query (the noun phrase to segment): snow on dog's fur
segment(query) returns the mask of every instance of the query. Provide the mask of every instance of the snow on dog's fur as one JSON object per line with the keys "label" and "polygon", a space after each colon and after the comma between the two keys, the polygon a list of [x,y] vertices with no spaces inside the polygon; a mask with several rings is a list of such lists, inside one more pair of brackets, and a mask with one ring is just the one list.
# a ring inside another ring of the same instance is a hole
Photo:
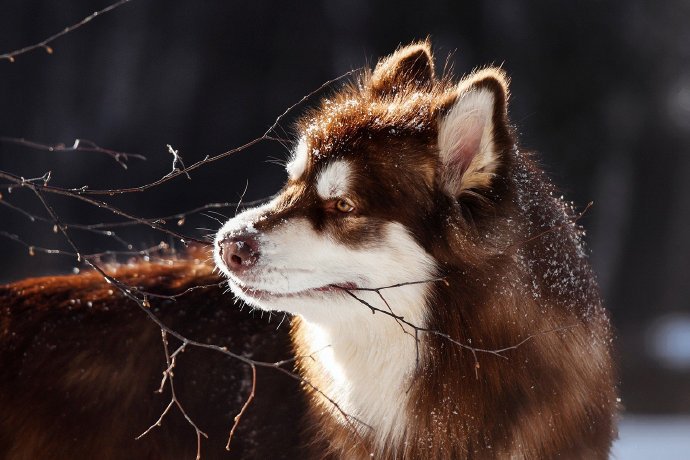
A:
{"label": "snow on dog's fur", "polygon": [[[309,387],[311,410],[307,427],[315,457],[366,458],[606,458],[615,432],[616,395],[609,352],[610,330],[570,207],[555,195],[553,186],[526,153],[519,150],[507,116],[508,81],[501,69],[487,68],[456,82],[436,76],[428,42],[401,48],[352,85],[325,100],[299,123],[299,140],[287,168],[289,179],[281,193],[266,205],[243,212],[226,223],[216,236],[215,262],[228,277],[234,294],[257,308],[296,314],[292,334],[297,355],[307,355],[319,350],[312,359],[298,360],[299,371],[352,418],[347,421],[333,403]],[[419,327],[432,329],[476,348],[501,349],[530,339],[501,357],[480,353],[478,369],[471,352],[438,335],[420,333],[419,354],[412,329],[370,309],[346,292],[346,288],[381,311],[389,309]],[[446,281],[406,285],[384,291],[385,301],[376,293],[356,290],[440,278]]]}

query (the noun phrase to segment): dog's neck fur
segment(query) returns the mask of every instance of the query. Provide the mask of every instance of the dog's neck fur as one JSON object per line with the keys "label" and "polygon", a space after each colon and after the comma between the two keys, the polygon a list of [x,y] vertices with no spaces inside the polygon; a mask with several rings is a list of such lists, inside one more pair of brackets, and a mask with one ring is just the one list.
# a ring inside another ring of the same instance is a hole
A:
{"label": "dog's neck fur", "polygon": [[[408,417],[409,397],[412,377],[417,363],[418,351],[413,329],[380,312],[375,313],[355,299],[347,300],[348,304],[354,302],[361,305],[342,305],[344,311],[349,306],[351,318],[328,321],[325,317],[312,318],[303,315],[296,323],[293,334],[298,356],[312,355],[313,359],[301,359],[299,365],[307,380],[315,384],[324,393],[314,395],[320,408],[345,427],[356,427],[361,436],[372,441],[371,449],[375,451],[384,445],[401,445],[409,422]],[[426,288],[422,286],[407,286],[383,293],[389,305],[395,305],[395,314],[404,316],[406,321],[419,327],[424,327],[424,297]],[[387,311],[387,307],[378,294],[371,292],[355,292],[357,296],[377,308]],[[338,404],[338,408],[334,408],[324,395]],[[346,419],[339,409],[350,417]]]}

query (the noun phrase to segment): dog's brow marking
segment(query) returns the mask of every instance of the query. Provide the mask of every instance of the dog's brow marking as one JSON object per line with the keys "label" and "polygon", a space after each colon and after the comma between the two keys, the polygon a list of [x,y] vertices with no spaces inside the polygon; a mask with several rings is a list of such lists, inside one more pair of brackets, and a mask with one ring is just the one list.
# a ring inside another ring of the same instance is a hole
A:
{"label": "dog's brow marking", "polygon": [[303,136],[298,143],[288,164],[286,165],[286,169],[290,178],[294,180],[298,178],[305,172],[308,160],[308,149],[307,142]]}
{"label": "dog's brow marking", "polygon": [[327,165],[319,174],[317,181],[317,192],[321,198],[326,199],[335,197],[344,196],[348,191],[351,178],[351,167],[349,163],[343,160],[338,160]]}

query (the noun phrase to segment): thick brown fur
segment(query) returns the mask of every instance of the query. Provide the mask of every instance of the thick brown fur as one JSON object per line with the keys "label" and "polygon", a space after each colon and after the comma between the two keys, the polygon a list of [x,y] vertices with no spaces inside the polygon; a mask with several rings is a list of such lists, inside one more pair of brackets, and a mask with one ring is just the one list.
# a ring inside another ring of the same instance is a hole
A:
{"label": "thick brown fur", "polygon": [[[425,327],[477,348],[498,349],[521,344],[502,353],[504,357],[466,350],[437,335],[421,333],[420,359],[406,393],[408,415],[402,442],[377,444],[371,431],[345,423],[333,405],[308,385],[301,394],[292,381],[271,370],[260,373],[256,399],[239,428],[232,454],[244,458],[311,458],[502,459],[606,459],[615,433],[616,400],[615,377],[610,355],[611,330],[583,247],[574,209],[562,201],[531,155],[520,150],[508,118],[508,81],[500,69],[483,69],[455,84],[449,76],[436,77],[428,41],[403,48],[307,114],[297,127],[311,153],[304,173],[290,179],[278,198],[275,212],[255,226],[257,231],[267,231],[278,222],[297,216],[308,218],[317,230],[327,228],[338,242],[356,247],[376,239],[387,221],[401,223],[434,260],[447,283],[430,283]],[[176,414],[140,442],[132,439],[157,418],[168,397],[152,394],[159,384],[164,361],[158,328],[94,272],[80,275],[29,280],[0,288],[0,455],[4,458],[193,458],[196,447],[193,429]],[[254,358],[268,360],[287,359],[288,337],[261,319],[237,311],[230,297],[213,288],[193,291],[175,301],[152,302],[154,310],[171,327],[200,340],[227,345],[230,350],[251,352]],[[204,458],[223,458],[224,437],[248,390],[246,367],[209,352],[190,350],[181,355],[175,375],[181,397],[193,418],[212,436],[204,445]],[[494,98],[491,135],[497,157],[490,164],[464,163],[461,184],[454,196],[448,193],[445,166],[439,159],[439,124],[466,92],[488,90]],[[182,260],[171,266],[141,263],[117,269],[119,280],[163,293],[177,293],[193,285],[219,282],[208,266],[193,260]],[[322,201],[309,187],[325,164],[342,157],[352,164],[355,186],[351,197],[359,205],[352,218],[335,220],[324,210]],[[303,335],[303,323],[295,317],[291,333],[296,355],[314,352]],[[314,360],[299,360],[298,370],[317,388],[322,376]],[[297,425],[305,425],[303,436],[296,436]]]}
{"label": "thick brown fur", "polygon": [[[0,458],[11,460],[64,459],[195,459],[197,446],[195,432],[174,407],[162,424],[139,441],[134,438],[155,422],[170,399],[168,387],[161,395],[157,393],[165,363],[160,331],[133,302],[127,300],[95,271],[76,275],[31,279],[0,287]],[[258,369],[257,398],[243,418],[233,440],[231,453],[224,450],[228,432],[251,387],[251,369],[245,365],[218,353],[190,347],[179,356],[174,372],[177,395],[194,422],[210,436],[201,442],[203,459],[232,458],[298,458],[301,446],[295,424],[302,418],[304,404],[296,381],[272,369]],[[275,361],[291,357],[286,326],[277,330],[278,318],[271,322],[235,305],[231,296],[223,295],[224,288],[214,286],[191,291],[175,300],[150,300],[151,308],[167,325],[193,339],[215,344],[260,360]],[[208,264],[187,257],[171,264],[142,262],[112,268],[110,274],[125,283],[161,294],[176,294],[192,287],[220,283]],[[171,338],[171,350],[180,343]]]}
{"label": "thick brown fur", "polygon": [[[421,334],[423,356],[409,387],[409,422],[402,444],[375,445],[373,435],[363,428],[358,435],[320,395],[313,392],[309,432],[314,441],[314,458],[320,458],[328,451],[333,458],[453,458],[464,459],[607,458],[615,432],[617,404],[614,373],[610,353],[611,331],[583,245],[574,210],[557,196],[554,187],[529,154],[519,150],[507,116],[508,83],[501,69],[484,69],[453,85],[449,78],[435,78],[428,42],[398,50],[355,84],[332,96],[298,125],[312,152],[304,177],[291,180],[287,190],[302,190],[301,181],[311,182],[321,166],[337,158],[347,158],[354,166],[356,181],[353,194],[367,211],[369,222],[398,221],[406,227],[424,249],[436,259],[448,284],[432,284],[427,326],[466,344],[485,349],[499,349],[522,343],[518,348],[504,352],[506,359],[479,352],[477,367],[472,353],[437,335]],[[454,102],[467,91],[488,90],[494,95],[493,139],[499,159],[491,172],[467,170],[463,179],[467,185],[456,197],[445,194],[437,143],[439,123]],[[352,245],[365,240],[366,233],[345,230],[339,240]],[[293,336],[298,353],[307,352],[299,320],[294,323]],[[320,368],[304,360],[300,371],[318,383]]]}

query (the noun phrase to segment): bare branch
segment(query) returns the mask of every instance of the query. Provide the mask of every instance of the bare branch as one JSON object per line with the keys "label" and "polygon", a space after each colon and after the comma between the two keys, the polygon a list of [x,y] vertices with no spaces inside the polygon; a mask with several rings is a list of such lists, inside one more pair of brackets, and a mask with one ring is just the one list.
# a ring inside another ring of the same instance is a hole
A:
{"label": "bare branch", "polygon": [[[150,257],[152,253],[164,251],[170,248],[166,242],[160,242],[159,244],[139,250],[126,250],[120,251],[112,250],[108,250],[100,252],[80,255],[83,259],[96,260],[106,257],[131,256]],[[73,257],[77,257],[79,255],[75,252],[58,249],[46,248],[30,244],[23,240],[18,235],[0,230],[0,236],[7,238],[20,244],[27,248],[31,256],[40,253]]]}
{"label": "bare branch", "polygon": [[[333,287],[341,290],[345,293],[370,309],[374,313],[379,312],[385,315],[393,318],[396,322],[401,323],[413,329],[415,333],[414,337],[417,342],[418,348],[418,333],[426,333],[438,336],[458,346],[471,352],[473,356],[475,365],[475,375],[478,379],[478,370],[480,366],[477,354],[480,353],[490,354],[503,359],[508,360],[509,358],[502,353],[516,349],[538,336],[549,333],[573,328],[578,326],[578,324],[568,325],[531,334],[521,341],[515,344],[498,349],[489,349],[474,347],[468,344],[463,343],[445,333],[440,331],[419,326],[412,323],[400,315],[396,315],[385,300],[384,301],[390,311],[383,310],[374,306],[369,302],[355,295],[353,291],[370,291],[375,292],[383,299],[381,290],[389,288],[415,284],[434,282],[447,280],[438,278],[430,280],[405,283],[400,283],[397,285],[380,288],[350,288],[337,285],[330,285]],[[417,354],[420,352],[417,347]]]}
{"label": "bare branch", "polygon": [[281,142],[286,140],[273,135],[282,120],[297,107],[334,83],[339,81],[361,70],[362,69],[354,69],[324,83],[317,88],[301,98],[300,100],[285,110],[265,132],[263,135],[248,142],[240,146],[213,156],[206,155],[203,159],[192,164],[188,167],[178,168],[163,176],[159,179],[141,186],[117,189],[108,189],[102,190],[90,189],[86,186],[70,190],[77,192],[81,195],[116,195],[137,192],[142,192],[158,186],[171,180],[181,175],[186,175],[188,178],[190,172],[208,164],[228,157],[234,154],[245,150],[265,141],[276,141]]}
{"label": "bare branch", "polygon": [[176,361],[178,354],[183,352],[187,344],[184,342],[172,355],[169,350],[169,345],[166,331],[161,330],[162,341],[164,349],[167,367],[163,373],[163,377],[158,393],[162,392],[167,381],[172,398],[157,420],[135,439],[138,440],[145,436],[156,427],[161,425],[165,417],[170,411],[174,404],[186,420],[195,431],[197,439],[197,451],[196,460],[201,460],[201,436],[208,438],[208,435],[200,429],[188,414],[177,397],[174,384],[174,376],[173,371],[176,365]]}
{"label": "bare branch", "polygon": [[[141,225],[157,224],[163,225],[170,221],[174,221],[177,226],[183,226],[189,217],[196,214],[203,214],[204,211],[215,209],[233,208],[237,209],[239,205],[246,206],[254,206],[267,200],[261,199],[243,203],[224,202],[222,203],[211,203],[191,209],[187,211],[165,216],[150,218],[142,218],[139,220],[127,220],[116,222],[103,222],[92,224],[62,223],[66,227],[90,232],[113,238],[129,249],[132,249],[132,244],[122,239],[113,230],[100,230],[105,229],[127,227]],[[32,222],[39,221],[52,224],[52,220],[29,212],[3,199],[0,193],[0,204],[9,208],[23,215]],[[228,220],[229,217],[219,213],[215,213]],[[54,233],[57,233],[57,228],[53,227]]]}
{"label": "bare branch", "polygon": [[[113,239],[128,249],[132,249],[134,245],[119,237],[113,230],[100,230],[98,227],[78,224],[63,224],[70,228],[81,230],[92,233],[101,235]],[[52,222],[50,219],[40,216],[31,213],[2,199],[0,194],[0,204],[24,216],[32,222],[38,221],[53,224],[53,232],[57,233],[58,229]],[[14,235],[9,238],[17,240],[16,235]],[[6,231],[5,236],[9,235]]]}
{"label": "bare branch", "polygon": [[16,57],[38,49],[44,49],[48,54],[52,54],[54,50],[49,44],[61,37],[83,26],[98,16],[105,14],[133,0],[119,0],[119,1],[93,13],[77,23],[67,27],[62,30],[39,42],[16,50],[0,54],[0,60],[4,59],[14,63]]}
{"label": "bare branch", "polygon": [[[48,193],[74,198],[92,205],[109,211],[119,216],[148,226],[169,235],[180,239],[183,243],[194,242],[204,245],[208,245],[208,242],[194,237],[186,236],[174,231],[165,228],[157,222],[135,216],[125,212],[103,201],[84,196],[77,192],[59,187],[46,185],[50,178],[49,173],[40,178],[26,179],[8,172],[0,171],[0,178],[8,180],[16,186],[29,188],[37,194]],[[44,180],[44,185],[35,183],[40,180]]]}
{"label": "bare branch", "polygon": [[[266,201],[266,198],[242,203],[225,202],[219,203],[210,203],[182,212],[166,216],[151,218],[145,218],[136,221],[128,220],[111,223],[98,223],[84,226],[92,229],[124,227],[138,225],[147,225],[151,223],[164,225],[169,221],[175,221],[177,226],[181,226],[185,224],[187,218],[195,214],[203,214],[204,211],[216,209],[233,208],[237,209],[240,206],[252,206],[257,205]],[[228,219],[229,217],[219,213],[222,218]]]}
{"label": "bare branch", "polygon": [[24,146],[29,148],[53,152],[91,152],[104,154],[114,159],[124,169],[128,169],[127,161],[132,158],[140,160],[144,160],[148,159],[144,155],[121,152],[101,147],[92,141],[84,139],[76,139],[71,147],[61,143],[52,145],[40,143],[22,138],[0,137],[0,142]]}

